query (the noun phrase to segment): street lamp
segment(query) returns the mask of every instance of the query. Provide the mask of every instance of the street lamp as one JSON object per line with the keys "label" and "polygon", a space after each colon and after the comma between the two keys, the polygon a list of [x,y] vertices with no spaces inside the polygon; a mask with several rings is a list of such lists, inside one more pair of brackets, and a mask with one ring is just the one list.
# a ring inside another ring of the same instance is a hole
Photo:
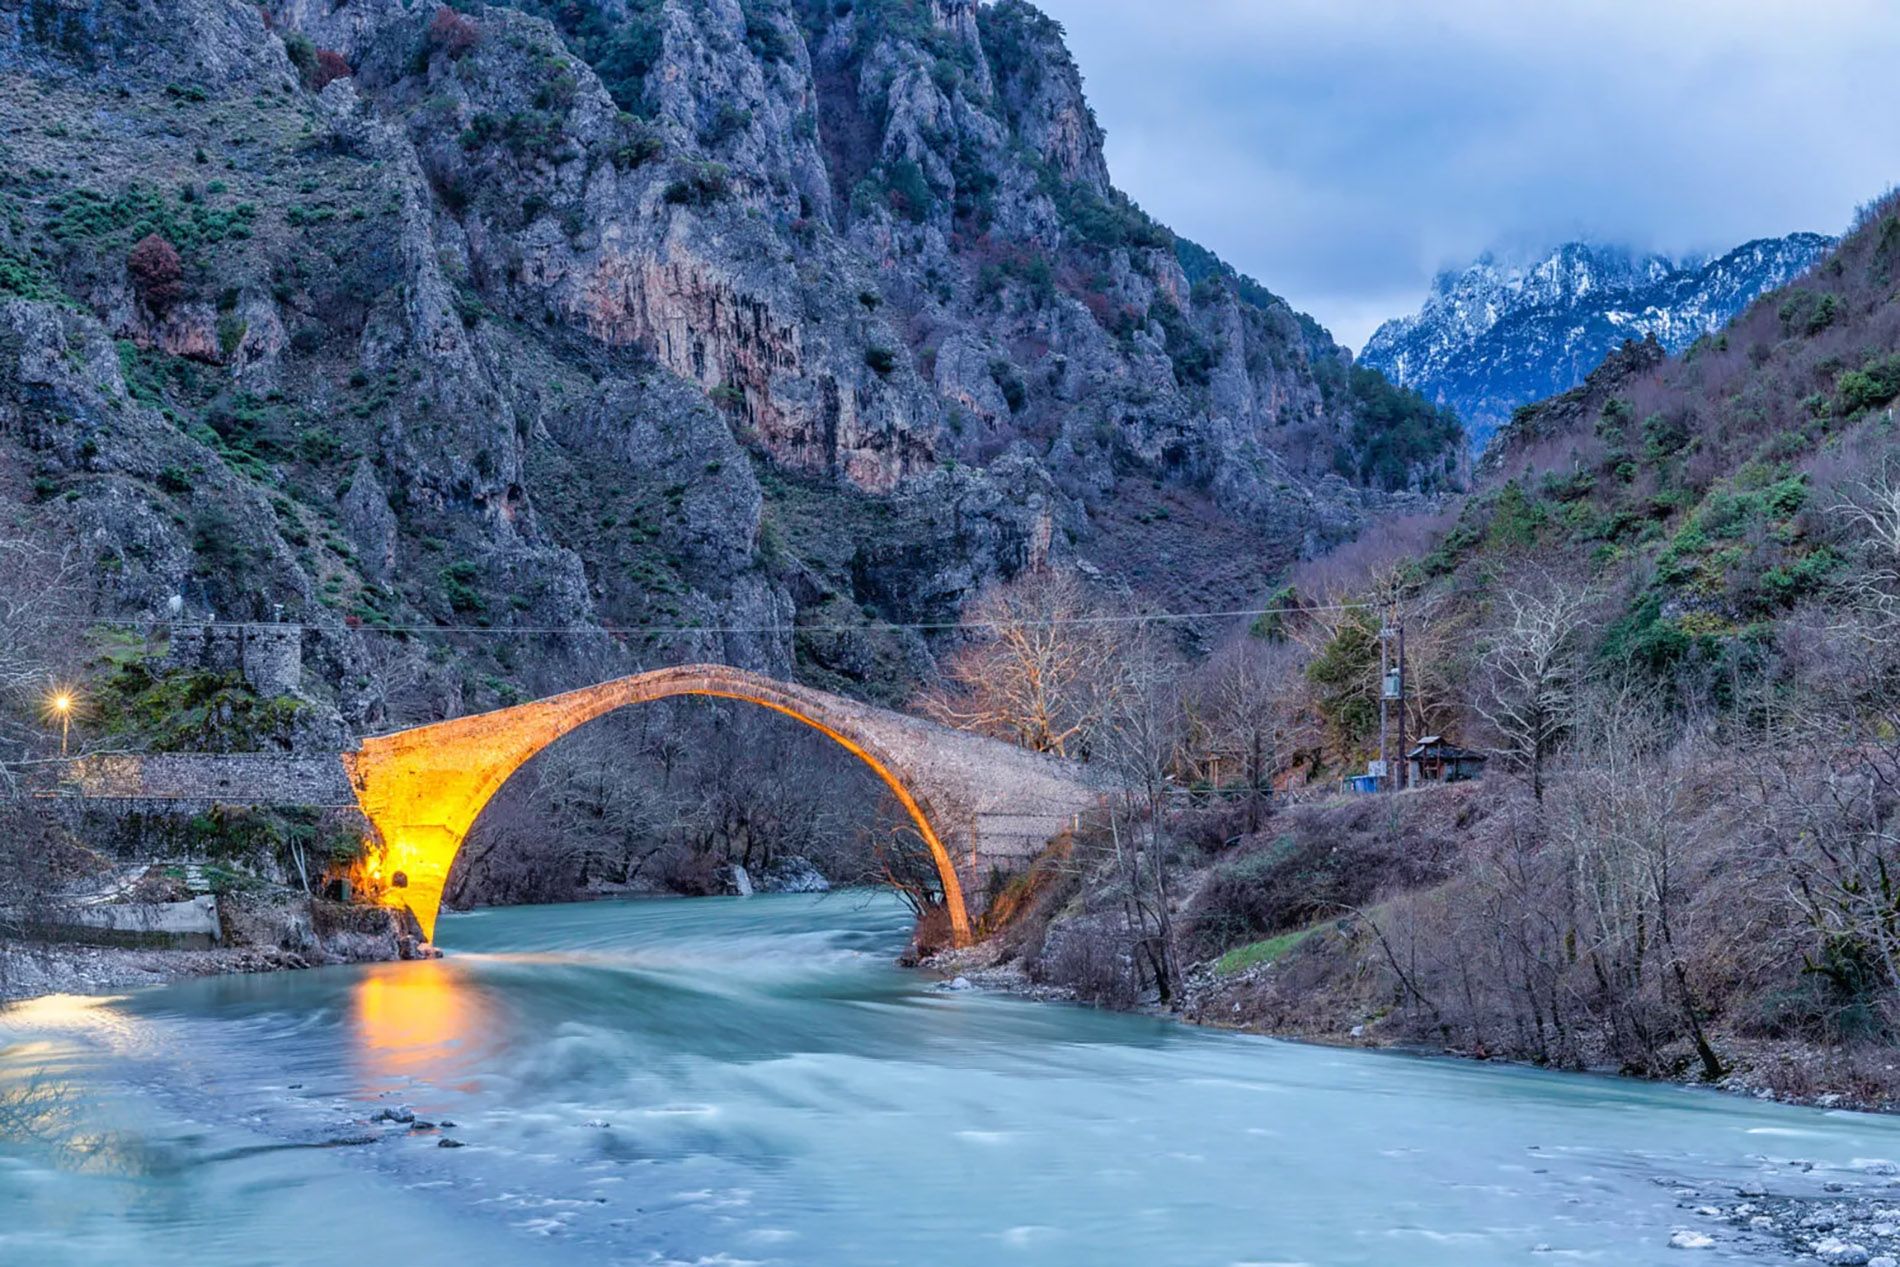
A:
{"label": "street lamp", "polygon": [[70,690],[58,690],[49,698],[48,705],[51,715],[58,719],[61,727],[61,756],[65,758],[68,754],[68,744],[71,719],[75,704],[75,698]]}

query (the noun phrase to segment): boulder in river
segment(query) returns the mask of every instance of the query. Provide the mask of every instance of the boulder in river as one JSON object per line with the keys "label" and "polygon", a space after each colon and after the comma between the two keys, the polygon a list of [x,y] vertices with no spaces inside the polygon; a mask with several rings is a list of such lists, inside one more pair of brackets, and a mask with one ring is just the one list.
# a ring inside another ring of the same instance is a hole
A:
{"label": "boulder in river", "polygon": [[815,865],[804,857],[788,855],[776,859],[770,867],[763,870],[758,877],[758,886],[762,891],[780,893],[820,893],[830,891],[831,884]]}

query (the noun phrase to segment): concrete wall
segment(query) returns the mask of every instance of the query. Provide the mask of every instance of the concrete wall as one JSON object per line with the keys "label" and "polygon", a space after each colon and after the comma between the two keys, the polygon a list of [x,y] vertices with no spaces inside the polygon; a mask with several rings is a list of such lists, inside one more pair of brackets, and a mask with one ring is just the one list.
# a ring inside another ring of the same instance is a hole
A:
{"label": "concrete wall", "polygon": [[188,901],[169,903],[110,903],[63,908],[28,923],[29,933],[44,940],[106,945],[125,945],[203,949],[219,944],[223,940],[216,896],[203,895]]}

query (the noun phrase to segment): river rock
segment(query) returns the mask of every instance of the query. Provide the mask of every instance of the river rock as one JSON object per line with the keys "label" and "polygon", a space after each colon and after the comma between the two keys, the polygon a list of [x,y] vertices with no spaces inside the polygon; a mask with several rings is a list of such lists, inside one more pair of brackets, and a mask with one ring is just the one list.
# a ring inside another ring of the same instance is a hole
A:
{"label": "river rock", "polygon": [[1865,1267],[1870,1262],[1871,1254],[1867,1248],[1859,1244],[1830,1237],[1822,1240],[1814,1245],[1814,1253],[1822,1262],[1837,1267]]}
{"label": "river rock", "polygon": [[1715,1243],[1712,1237],[1697,1231],[1684,1229],[1673,1232],[1668,1243],[1672,1249],[1705,1249],[1713,1247]]}
{"label": "river rock", "polygon": [[798,856],[785,856],[775,861],[771,867],[762,871],[758,878],[758,887],[764,892],[791,893],[821,893],[830,891],[830,882],[809,860]]}
{"label": "river rock", "polygon": [[438,1141],[437,1147],[445,1149],[457,1149],[467,1146],[461,1141],[451,1138],[444,1137]]}

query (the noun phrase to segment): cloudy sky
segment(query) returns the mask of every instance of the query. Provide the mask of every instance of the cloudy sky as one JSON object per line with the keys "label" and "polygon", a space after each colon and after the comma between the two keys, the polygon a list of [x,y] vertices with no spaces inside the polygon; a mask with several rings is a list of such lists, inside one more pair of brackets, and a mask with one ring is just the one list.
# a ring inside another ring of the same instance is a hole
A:
{"label": "cloudy sky", "polygon": [[1315,316],[1356,349],[1382,318],[1415,310],[1438,268],[1466,263],[1487,247],[1522,253],[1577,236],[1673,253],[1725,249],[1750,238],[1805,229],[1840,232],[1858,205],[1900,180],[1900,0],[1037,0],[1065,26],[1101,123],[1116,181],[1164,223],[1205,244]]}

